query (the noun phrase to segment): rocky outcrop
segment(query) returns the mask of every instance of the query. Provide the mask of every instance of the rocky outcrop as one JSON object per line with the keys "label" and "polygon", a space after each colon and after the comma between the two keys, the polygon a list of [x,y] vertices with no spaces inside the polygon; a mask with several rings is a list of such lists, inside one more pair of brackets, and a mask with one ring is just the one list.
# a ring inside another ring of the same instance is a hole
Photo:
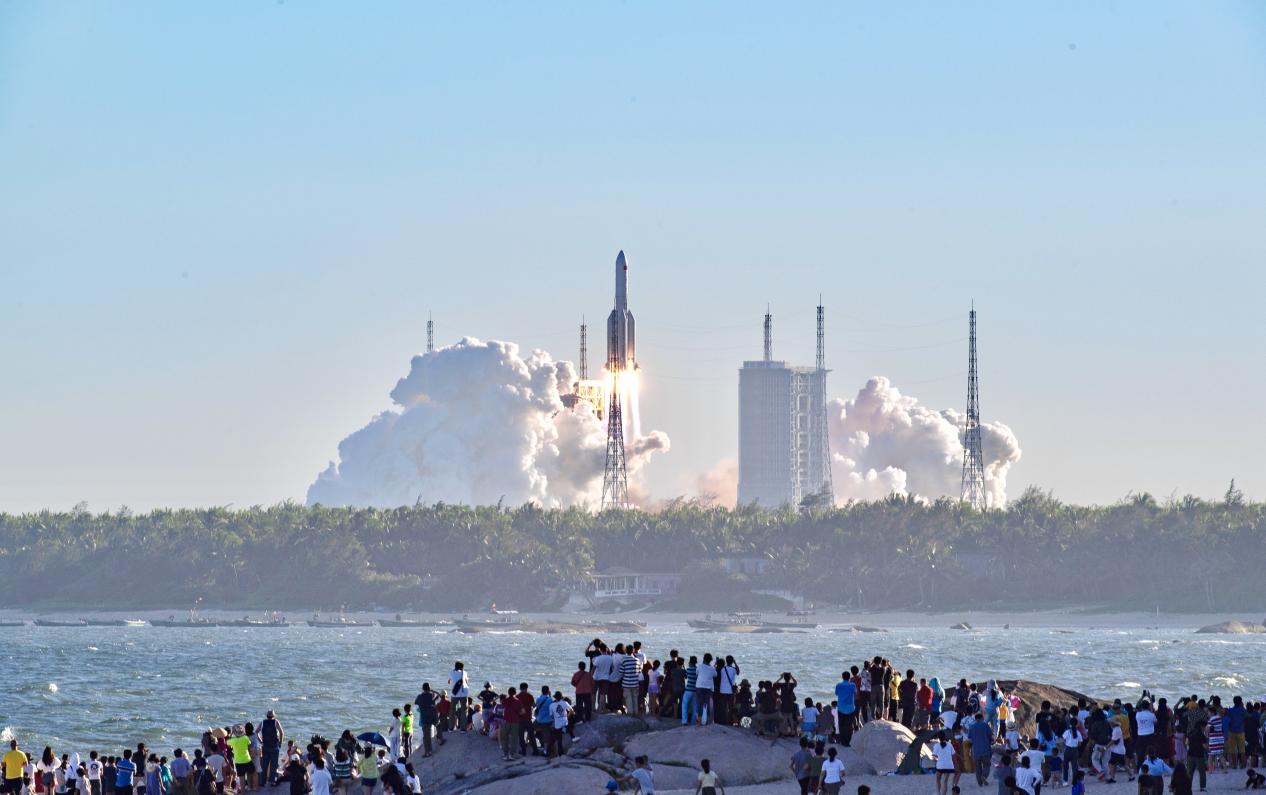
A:
{"label": "rocky outcrop", "polygon": [[1202,627],[1196,630],[1196,634],[1259,634],[1266,633],[1266,624],[1232,620]]}
{"label": "rocky outcrop", "polygon": [[[1078,692],[1050,685],[1020,680],[998,680],[997,685],[1003,693],[1010,693],[1020,698],[1021,702],[1015,713],[1017,728],[1022,736],[1033,736],[1036,732],[1035,716],[1044,701],[1048,701],[1054,706],[1076,706],[1081,699],[1093,704],[1099,700]],[[986,683],[978,683],[978,688],[982,691],[986,687]]]}
{"label": "rocky outcrop", "polygon": [[[865,767],[881,774],[893,772],[900,766],[915,736],[912,731],[899,723],[883,720],[875,720],[864,725],[853,736],[851,749]],[[934,761],[930,750],[924,747],[920,755],[928,761],[928,766],[932,765]],[[854,770],[845,759],[846,769]]]}

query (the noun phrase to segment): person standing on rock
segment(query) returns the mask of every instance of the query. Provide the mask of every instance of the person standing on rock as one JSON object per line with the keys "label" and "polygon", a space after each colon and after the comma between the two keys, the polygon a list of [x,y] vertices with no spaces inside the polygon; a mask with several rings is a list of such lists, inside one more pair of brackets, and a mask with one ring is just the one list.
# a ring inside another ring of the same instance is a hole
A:
{"label": "person standing on rock", "polygon": [[429,757],[432,753],[432,728],[436,728],[436,738],[442,746],[443,742],[442,724],[439,720],[436,704],[435,694],[431,691],[429,683],[423,683],[422,690],[415,699],[414,703],[418,711],[418,718],[420,725],[424,755]]}
{"label": "person standing on rock", "polygon": [[694,710],[693,701],[698,670],[696,657],[691,655],[684,673],[684,689],[681,700],[681,720],[683,726],[693,722]]}
{"label": "person standing on rock", "polygon": [[876,656],[872,661],[870,667],[871,688],[870,699],[871,711],[874,719],[884,719],[886,715],[886,703],[887,681],[882,658]]}
{"label": "person standing on rock", "polygon": [[898,699],[901,715],[901,722],[906,728],[913,729],[915,725],[915,717],[918,691],[919,687],[914,678],[915,672],[911,669],[907,669],[905,679],[898,685]]}
{"label": "person standing on rock", "polygon": [[856,721],[856,701],[857,689],[848,670],[841,674],[841,681],[835,685],[837,726],[837,730],[843,747],[851,747],[851,741]]}
{"label": "person standing on rock", "polygon": [[573,675],[571,681],[576,696],[575,709],[578,720],[585,722],[592,722],[594,679],[592,673],[587,670],[586,662],[578,662],[578,669]]}
{"label": "person standing on rock", "polygon": [[453,730],[466,731],[467,727],[469,699],[469,681],[462,661],[455,661],[453,670],[449,676],[449,691],[452,697],[453,707]]}
{"label": "person standing on rock", "polygon": [[736,721],[734,702],[734,696],[738,689],[738,678],[741,672],[733,656],[727,655],[723,665],[719,668],[717,692],[715,697],[717,722],[723,725],[734,725]]}
{"label": "person standing on rock", "polygon": [[[553,692],[553,701],[549,708],[549,713],[552,723],[548,755],[553,756],[556,762],[563,754],[563,735],[567,730],[572,709],[570,704],[565,701],[561,689]],[[625,659],[633,660],[632,656]]]}
{"label": "person standing on rock", "polygon": [[599,644],[598,653],[593,657],[591,672],[594,683],[595,705],[599,712],[610,711],[606,688],[614,662],[610,651],[605,644]]}
{"label": "person standing on rock", "polygon": [[695,795],[724,795],[724,788],[717,773],[711,769],[710,759],[701,759],[701,771],[698,776]]}
{"label": "person standing on rock", "polygon": [[717,670],[711,653],[705,653],[701,664],[697,666],[694,699],[695,705],[694,712],[698,719],[699,725],[706,725],[713,716],[712,697],[715,686]]}
{"label": "person standing on rock", "polygon": [[871,694],[872,686],[870,668],[871,664],[868,660],[863,662],[860,673],[856,665],[852,667],[854,685],[857,687],[856,703],[858,720],[858,725],[863,725],[871,720]]}
{"label": "person standing on rock", "polygon": [[641,666],[636,656],[627,653],[621,660],[620,667],[620,682],[623,692],[623,701],[626,714],[633,715],[639,714],[640,700]]}

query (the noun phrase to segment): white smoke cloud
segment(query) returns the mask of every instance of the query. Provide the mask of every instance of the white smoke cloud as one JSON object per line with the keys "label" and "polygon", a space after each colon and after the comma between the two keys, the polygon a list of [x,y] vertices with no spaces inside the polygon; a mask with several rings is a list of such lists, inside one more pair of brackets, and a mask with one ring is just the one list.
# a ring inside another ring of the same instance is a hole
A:
{"label": "white smoke cloud", "polygon": [[[904,395],[884,377],[877,376],[871,378],[852,400],[831,400],[828,405],[829,432],[833,461],[833,481],[837,500],[870,500],[884,498],[894,493],[930,499],[959,496],[963,455],[960,432],[965,416],[951,408],[939,411],[920,405],[915,398]],[[1020,460],[1021,452],[1017,438],[1006,424],[986,421],[981,427],[987,501],[990,507],[1000,507],[1006,504],[1006,479],[1010,466]]]}
{"label": "white smoke cloud", "polygon": [[[514,343],[466,338],[459,343],[412,359],[409,374],[399,381],[389,396],[399,408],[385,411],[339,443],[339,463],[332,462],[307,491],[308,504],[396,507],[421,501],[479,504],[535,502],[546,507],[599,504],[606,443],[605,427],[585,402],[572,409],[564,406],[560,397],[576,379],[571,362],[555,361],[542,350],[523,357]],[[627,452],[631,497],[644,495],[640,473],[651,455],[669,449],[669,438],[658,430],[630,441]]]}

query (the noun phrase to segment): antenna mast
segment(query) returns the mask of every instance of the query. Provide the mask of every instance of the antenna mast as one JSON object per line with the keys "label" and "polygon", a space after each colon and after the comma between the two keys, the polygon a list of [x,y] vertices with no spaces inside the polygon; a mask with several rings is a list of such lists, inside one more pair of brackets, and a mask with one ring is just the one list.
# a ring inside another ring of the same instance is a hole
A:
{"label": "antenna mast", "polygon": [[426,345],[426,352],[431,354],[434,350],[434,327],[430,312],[428,312],[428,319],[426,329],[427,340]]}
{"label": "antenna mast", "polygon": [[826,379],[827,371],[825,367],[824,342],[824,310],[820,294],[816,314],[816,392],[817,404],[814,416],[815,433],[819,455],[819,466],[821,478],[820,490],[829,505],[834,505],[834,498],[827,410]]}
{"label": "antenna mast", "polygon": [[768,362],[772,360],[772,315],[767,304],[767,311],[764,317],[763,334],[764,332],[764,361]]}

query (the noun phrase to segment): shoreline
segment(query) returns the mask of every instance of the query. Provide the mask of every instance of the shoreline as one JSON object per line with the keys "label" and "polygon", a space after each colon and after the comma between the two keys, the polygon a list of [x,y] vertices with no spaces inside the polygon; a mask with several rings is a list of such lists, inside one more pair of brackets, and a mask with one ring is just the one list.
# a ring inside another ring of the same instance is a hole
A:
{"label": "shoreline", "polygon": [[[1079,629],[1192,629],[1227,621],[1260,621],[1261,617],[1248,610],[1240,614],[1208,613],[1088,612],[1088,608],[1047,610],[975,611],[971,610],[926,612],[906,611],[817,611],[806,620],[818,624],[818,629],[857,625],[881,628],[950,628],[962,621],[979,630],[1062,628]],[[523,611],[516,616],[521,620],[575,624],[585,621],[638,621],[646,623],[653,629],[656,624],[681,624],[710,615],[718,616],[724,611],[670,612],[640,611],[593,612]],[[0,608],[0,620],[44,618],[164,619],[174,615],[178,620],[188,615],[188,609],[100,610],[58,606],[54,608]],[[343,613],[350,620],[392,619],[397,615],[428,620],[480,619],[492,615],[486,611],[456,611],[424,612],[397,610],[359,610]],[[267,609],[208,608],[197,615],[217,620],[235,620],[247,615],[258,619]],[[324,619],[338,614],[330,611],[279,611],[295,625],[301,625],[316,612]],[[767,611],[766,618],[776,619],[782,616],[781,612]]]}

